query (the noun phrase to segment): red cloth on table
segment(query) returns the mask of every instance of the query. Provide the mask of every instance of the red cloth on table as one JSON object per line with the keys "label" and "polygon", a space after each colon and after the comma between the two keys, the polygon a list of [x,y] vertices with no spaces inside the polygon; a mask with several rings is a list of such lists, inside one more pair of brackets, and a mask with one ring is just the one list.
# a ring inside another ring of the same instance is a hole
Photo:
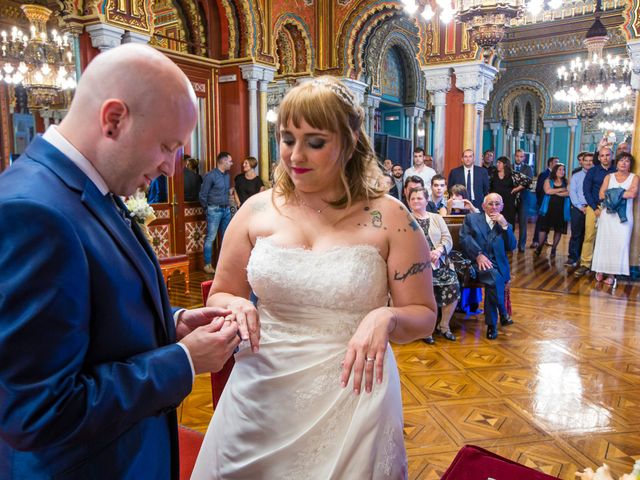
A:
{"label": "red cloth on table", "polygon": [[450,466],[440,480],[486,480],[490,478],[497,480],[557,480],[557,478],[535,470],[476,446],[468,445],[462,448],[458,453]]}

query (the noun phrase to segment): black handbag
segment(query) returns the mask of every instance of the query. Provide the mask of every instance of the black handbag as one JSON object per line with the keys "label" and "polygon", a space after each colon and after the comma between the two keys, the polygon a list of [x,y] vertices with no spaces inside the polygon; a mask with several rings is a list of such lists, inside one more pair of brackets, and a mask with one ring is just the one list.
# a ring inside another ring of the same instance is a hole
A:
{"label": "black handbag", "polygon": [[453,263],[455,271],[461,286],[468,284],[471,280],[476,278],[477,274],[472,262],[460,252],[456,250],[451,250],[448,255],[451,262]]}

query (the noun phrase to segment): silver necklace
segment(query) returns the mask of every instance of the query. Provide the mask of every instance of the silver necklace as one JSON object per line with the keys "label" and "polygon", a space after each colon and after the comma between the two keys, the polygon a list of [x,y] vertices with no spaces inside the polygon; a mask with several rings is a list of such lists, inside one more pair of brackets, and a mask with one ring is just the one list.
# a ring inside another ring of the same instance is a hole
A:
{"label": "silver necklace", "polygon": [[329,204],[326,205],[320,209],[311,206],[301,199],[299,195],[295,191],[296,200],[297,198],[298,203],[314,211],[318,214],[320,214],[330,206],[332,206]]}

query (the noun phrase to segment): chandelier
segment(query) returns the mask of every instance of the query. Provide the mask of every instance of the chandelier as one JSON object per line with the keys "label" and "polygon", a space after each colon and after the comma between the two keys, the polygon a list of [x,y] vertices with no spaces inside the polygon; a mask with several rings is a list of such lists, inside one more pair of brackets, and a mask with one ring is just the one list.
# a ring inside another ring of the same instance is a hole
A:
{"label": "chandelier", "polygon": [[427,22],[431,21],[438,10],[440,21],[447,24],[452,20],[466,23],[474,42],[482,49],[486,60],[499,42],[503,39],[507,29],[512,20],[521,17],[526,10],[535,15],[544,10],[555,10],[563,6],[563,0],[434,0],[401,0],[407,13],[414,15],[419,15]]}
{"label": "chandelier", "polygon": [[588,51],[587,60],[583,61],[579,56],[572,60],[568,68],[563,65],[558,70],[557,90],[554,95],[555,100],[566,102],[575,103],[578,116],[584,118],[592,118],[600,113],[607,104],[625,99],[631,94],[630,80],[631,76],[631,65],[629,59],[623,59],[619,56],[603,55],[603,49],[609,38],[606,28],[600,20],[601,12],[601,0],[597,0],[595,12],[595,19],[586,36],[584,43]]}
{"label": "chandelier", "polygon": [[0,46],[1,50],[0,65],[0,79],[9,85],[22,86],[27,90],[29,107],[32,111],[47,108],[59,102],[59,93],[64,90],[74,89],[76,84],[72,49],[67,35],[60,36],[56,30],[47,35],[46,24],[52,12],[49,8],[38,5],[22,5],[21,7],[30,24],[30,31],[28,35],[14,26],[9,33],[5,31],[0,32]]}

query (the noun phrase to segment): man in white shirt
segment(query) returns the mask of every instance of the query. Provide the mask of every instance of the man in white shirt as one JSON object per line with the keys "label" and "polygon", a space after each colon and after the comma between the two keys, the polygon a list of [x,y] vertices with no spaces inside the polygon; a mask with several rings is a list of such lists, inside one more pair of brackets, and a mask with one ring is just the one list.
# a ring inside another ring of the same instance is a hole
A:
{"label": "man in white shirt", "polygon": [[437,174],[434,169],[429,167],[425,164],[425,151],[420,147],[414,148],[413,161],[413,167],[408,168],[404,173],[405,182],[408,177],[414,176],[418,176],[422,178],[424,182],[424,186],[430,196],[431,192],[430,186],[432,177]]}

